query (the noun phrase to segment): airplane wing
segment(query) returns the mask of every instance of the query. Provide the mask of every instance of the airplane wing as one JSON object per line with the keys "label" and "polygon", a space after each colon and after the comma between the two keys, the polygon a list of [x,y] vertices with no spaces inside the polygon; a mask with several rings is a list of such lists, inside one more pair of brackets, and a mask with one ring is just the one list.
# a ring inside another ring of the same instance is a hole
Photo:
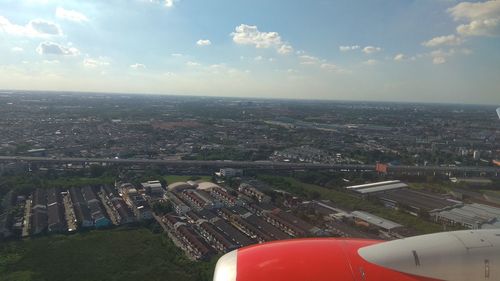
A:
{"label": "airplane wing", "polygon": [[432,281],[443,280],[458,281],[489,280],[500,281],[500,230],[486,230],[468,231],[447,232],[413,237],[388,242],[369,240],[322,238],[287,240],[246,247],[230,252],[219,259],[214,274],[214,281],[379,281]]}

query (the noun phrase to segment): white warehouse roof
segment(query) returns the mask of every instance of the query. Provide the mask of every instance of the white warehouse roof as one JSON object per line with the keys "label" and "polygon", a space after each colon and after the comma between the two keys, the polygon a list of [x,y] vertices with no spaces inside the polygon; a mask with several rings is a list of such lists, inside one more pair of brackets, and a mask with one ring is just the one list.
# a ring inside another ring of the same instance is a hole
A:
{"label": "white warehouse roof", "polygon": [[361,211],[354,211],[350,214],[356,218],[357,218],[367,222],[372,225],[374,225],[383,229],[388,230],[390,230],[401,227],[403,226],[392,221],[381,218],[372,214]]}

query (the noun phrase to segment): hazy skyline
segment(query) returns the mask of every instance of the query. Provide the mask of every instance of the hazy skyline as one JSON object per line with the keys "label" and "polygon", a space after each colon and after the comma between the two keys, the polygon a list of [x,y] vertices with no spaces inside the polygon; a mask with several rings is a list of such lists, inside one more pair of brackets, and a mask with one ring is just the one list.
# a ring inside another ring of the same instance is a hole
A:
{"label": "hazy skyline", "polygon": [[378,1],[284,1],[234,1],[157,0],[99,1],[4,0],[0,5],[0,89],[53,90],[249,97],[288,98],[473,103],[500,103],[500,39],[500,1],[483,1],[465,2],[449,0]]}

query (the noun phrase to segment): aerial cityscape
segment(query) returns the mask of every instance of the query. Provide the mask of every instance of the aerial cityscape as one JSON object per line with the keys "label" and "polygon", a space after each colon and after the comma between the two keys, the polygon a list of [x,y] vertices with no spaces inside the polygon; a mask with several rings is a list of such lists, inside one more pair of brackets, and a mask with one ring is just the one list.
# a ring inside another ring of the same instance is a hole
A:
{"label": "aerial cityscape", "polygon": [[185,0],[2,0],[0,4],[0,281],[479,281],[500,281],[500,52],[500,0],[424,0],[412,1],[310,0],[201,1]]}
{"label": "aerial cityscape", "polygon": [[447,230],[500,228],[499,162],[500,152],[497,142],[500,132],[494,106],[428,104],[273,100],[48,92],[3,91],[0,96],[4,109],[1,113],[1,155],[0,159],[2,207],[0,233],[3,241],[50,238],[59,235],[88,235],[90,230],[101,231],[150,228],[168,238],[187,260],[209,262],[220,255],[239,248],[271,241],[304,237],[341,237],[390,240]]}

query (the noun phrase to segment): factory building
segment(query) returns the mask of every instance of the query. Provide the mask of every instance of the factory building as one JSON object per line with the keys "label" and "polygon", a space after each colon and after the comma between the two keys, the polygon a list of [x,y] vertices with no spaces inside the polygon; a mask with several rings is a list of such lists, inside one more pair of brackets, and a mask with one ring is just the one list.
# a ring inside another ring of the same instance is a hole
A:
{"label": "factory building", "polygon": [[462,206],[462,207],[436,213],[434,217],[436,222],[438,222],[449,225],[459,225],[468,228],[473,229],[488,228],[492,228],[499,226],[500,220],[500,208],[498,208],[486,205],[474,203],[475,204],[469,204]]}
{"label": "factory building", "polygon": [[163,196],[164,192],[164,190],[162,185],[159,180],[158,182],[157,180],[155,181],[148,181],[144,183],[141,183],[141,185],[146,191],[146,193],[153,197],[157,197],[160,198]]}
{"label": "factory building", "polygon": [[429,192],[413,190],[406,188],[401,188],[403,189],[390,190],[386,192],[381,192],[376,195],[386,207],[397,209],[401,209],[406,211],[413,215],[418,216],[424,213],[431,214],[455,207],[461,206],[462,202],[446,198],[438,194],[434,194]]}
{"label": "factory building", "polygon": [[398,229],[404,228],[403,226],[394,222],[363,211],[353,211],[351,214],[355,221],[357,225],[369,227],[373,227],[380,230],[390,233]]}
{"label": "factory building", "polygon": [[346,187],[346,189],[354,192],[363,196],[371,195],[377,193],[381,192],[385,192],[391,190],[399,189],[407,187],[407,184],[400,182],[402,181],[396,180],[392,180],[394,181],[386,181],[366,184],[350,186]]}

